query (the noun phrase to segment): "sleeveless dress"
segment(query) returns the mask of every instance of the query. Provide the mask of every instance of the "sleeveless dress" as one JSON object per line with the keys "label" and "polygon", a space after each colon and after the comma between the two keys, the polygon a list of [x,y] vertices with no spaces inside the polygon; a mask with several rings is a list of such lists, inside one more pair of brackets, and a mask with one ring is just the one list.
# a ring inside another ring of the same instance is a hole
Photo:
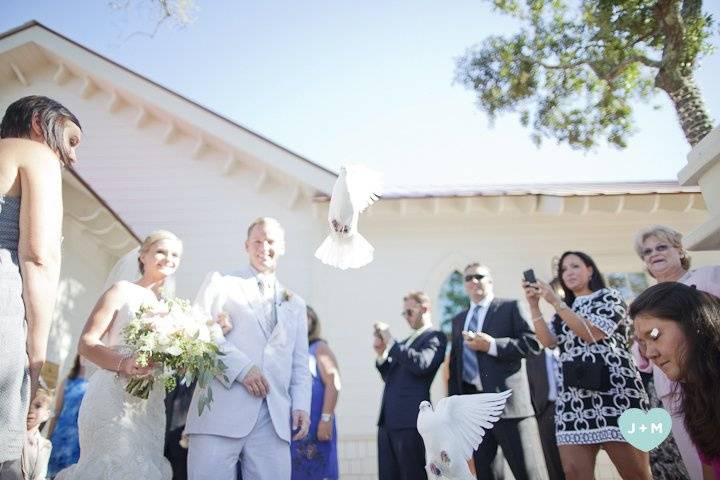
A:
{"label": "sleeveless dress", "polygon": [[[631,408],[637,408],[648,411],[648,398],[628,346],[630,323],[626,310],[626,306],[619,292],[613,289],[603,288],[591,294],[577,297],[571,307],[576,314],[604,332],[605,338],[593,344],[589,344],[576,335],[556,314],[551,324],[557,337],[560,354],[560,362],[557,374],[558,393],[556,403],[556,440],[558,445],[594,444],[612,441],[626,442],[618,425],[618,421],[623,412]],[[602,391],[594,391],[565,385],[563,379],[564,362],[576,361],[605,363],[609,370],[609,389]]]}
{"label": "sleeveless dress", "polygon": [[[115,372],[99,368],[89,379],[87,389],[80,408],[78,420],[79,431],[80,457],[78,463],[62,471],[57,475],[56,480],[170,480],[172,476],[171,466],[163,455],[165,428],[165,391],[161,381],[156,383],[147,401],[129,394],[124,390],[128,380],[123,377],[116,378]],[[129,348],[122,343],[121,332],[133,313],[146,301],[148,294],[146,288],[127,282],[123,286],[128,293],[125,303],[119,310],[104,340],[105,345],[116,350],[129,353]]]}
{"label": "sleeveless dress", "polygon": [[26,417],[28,412],[30,387],[26,341],[25,307],[22,297],[22,281],[19,268],[18,258],[20,198],[0,195],[0,463],[20,459],[26,430]]}
{"label": "sleeveless dress", "polygon": [[53,446],[48,467],[48,476],[53,477],[62,469],[76,463],[80,455],[80,448],[78,434],[78,418],[80,406],[88,384],[87,380],[83,377],[67,378],[65,384],[63,398],[63,406],[58,418],[56,426],[51,437],[51,441]]}
{"label": "sleeveless dress", "polygon": [[317,440],[317,428],[319,424],[323,406],[325,386],[318,370],[316,353],[320,340],[315,340],[309,346],[309,365],[312,378],[312,396],[310,417],[311,421],[310,431],[307,437],[300,441],[293,441],[291,445],[292,465],[292,480],[338,480],[337,438],[337,434],[334,415],[332,421],[332,439],[327,442]]}

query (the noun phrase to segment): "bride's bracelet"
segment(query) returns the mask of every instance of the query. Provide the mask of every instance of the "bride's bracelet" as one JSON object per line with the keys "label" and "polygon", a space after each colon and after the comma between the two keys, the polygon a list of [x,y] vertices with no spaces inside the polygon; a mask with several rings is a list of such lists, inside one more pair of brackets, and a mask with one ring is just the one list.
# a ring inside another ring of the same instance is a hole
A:
{"label": "bride's bracelet", "polygon": [[122,364],[128,359],[132,356],[130,355],[123,355],[119,361],[116,369],[115,370],[115,376],[116,378],[120,376]]}

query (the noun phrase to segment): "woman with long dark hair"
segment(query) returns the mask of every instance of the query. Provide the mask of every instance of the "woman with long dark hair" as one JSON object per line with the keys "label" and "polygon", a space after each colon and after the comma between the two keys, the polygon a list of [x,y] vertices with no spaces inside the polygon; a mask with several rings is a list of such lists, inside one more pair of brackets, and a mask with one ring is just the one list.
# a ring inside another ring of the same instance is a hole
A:
{"label": "woman with long dark hair", "polygon": [[20,461],[26,430],[26,419],[30,402],[39,385],[40,371],[45,360],[48,338],[59,280],[62,215],[61,168],[72,164],[76,159],[76,151],[82,136],[79,121],[67,108],[50,98],[39,96],[30,96],[19,99],[8,106],[0,125],[0,306],[0,423],[0,477],[21,479]]}
{"label": "woman with long dark hair", "polygon": [[[648,274],[658,282],[679,282],[688,285],[695,285],[699,290],[720,296],[720,266],[706,266],[698,268],[691,268],[691,259],[682,242],[683,234],[673,228],[662,225],[654,225],[643,229],[637,233],[634,244],[634,248],[638,256],[644,263]],[[669,479],[674,480],[684,478],[698,479],[702,477],[702,465],[695,448],[684,426],[682,415],[672,415],[672,435],[662,444],[650,452],[653,473],[656,480]],[[663,407],[670,412],[677,411],[672,393],[674,386],[672,381],[658,368],[653,366],[642,350],[640,342],[635,341],[632,348],[636,362],[643,378],[650,399],[651,407]],[[677,461],[678,454],[682,458],[682,462]]]}
{"label": "woman with long dark hair", "polygon": [[[628,348],[629,322],[624,301],[616,290],[607,288],[600,272],[592,258],[583,252],[567,251],[561,256],[557,273],[564,295],[562,299],[546,282],[523,283],[538,338],[547,348],[559,347],[558,390],[556,405],[556,436],[564,472],[568,480],[593,478],[597,453],[603,447],[624,479],[652,479],[648,455],[627,443],[617,423],[623,412],[631,408],[647,409],[648,402],[640,377]],[[550,323],[545,322],[539,307],[540,297],[557,311]]]}
{"label": "woman with long dark hair", "polygon": [[47,434],[53,445],[48,468],[48,475],[52,478],[62,469],[77,462],[80,455],[80,449],[78,431],[78,416],[81,403],[87,387],[87,381],[85,377],[85,368],[80,356],[76,354],[73,366],[65,379],[56,389],[54,414],[56,415],[51,419]]}
{"label": "woman with long dark hair", "polygon": [[676,382],[674,393],[678,410],[684,417],[684,424],[704,463],[703,474],[704,480],[720,480],[720,388],[720,299],[690,286],[674,282],[664,282],[646,289],[631,305],[630,314],[634,320],[637,338],[643,343],[646,356],[671,380]]}

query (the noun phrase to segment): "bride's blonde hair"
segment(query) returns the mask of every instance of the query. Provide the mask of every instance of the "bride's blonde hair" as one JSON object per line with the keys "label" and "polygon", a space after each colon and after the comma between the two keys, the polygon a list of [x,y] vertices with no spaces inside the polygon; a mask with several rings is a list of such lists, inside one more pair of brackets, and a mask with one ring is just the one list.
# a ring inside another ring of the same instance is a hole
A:
{"label": "bride's blonde hair", "polygon": [[144,240],[140,246],[140,249],[138,253],[138,267],[141,274],[144,274],[144,266],[140,257],[149,250],[152,245],[163,240],[170,240],[178,242],[182,251],[182,241],[172,232],[165,230],[156,230],[148,235]]}

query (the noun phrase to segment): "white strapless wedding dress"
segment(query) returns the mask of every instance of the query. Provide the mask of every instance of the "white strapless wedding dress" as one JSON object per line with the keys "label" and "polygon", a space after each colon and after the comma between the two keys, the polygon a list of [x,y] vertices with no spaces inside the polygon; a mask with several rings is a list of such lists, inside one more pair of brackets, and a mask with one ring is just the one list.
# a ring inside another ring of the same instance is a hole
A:
{"label": "white strapless wedding dress", "polygon": [[[80,408],[78,420],[80,449],[80,457],[78,463],[62,471],[56,476],[55,480],[168,480],[172,478],[172,468],[163,455],[166,417],[164,401],[165,393],[162,382],[156,383],[147,401],[129,394],[124,390],[128,379],[115,377],[115,372],[98,368],[89,379],[88,386]],[[128,293],[126,302],[120,310],[103,342],[108,346],[119,351],[127,350],[122,341],[121,331],[128,322],[131,314],[144,302],[148,300],[148,290],[133,284],[124,286]]]}

